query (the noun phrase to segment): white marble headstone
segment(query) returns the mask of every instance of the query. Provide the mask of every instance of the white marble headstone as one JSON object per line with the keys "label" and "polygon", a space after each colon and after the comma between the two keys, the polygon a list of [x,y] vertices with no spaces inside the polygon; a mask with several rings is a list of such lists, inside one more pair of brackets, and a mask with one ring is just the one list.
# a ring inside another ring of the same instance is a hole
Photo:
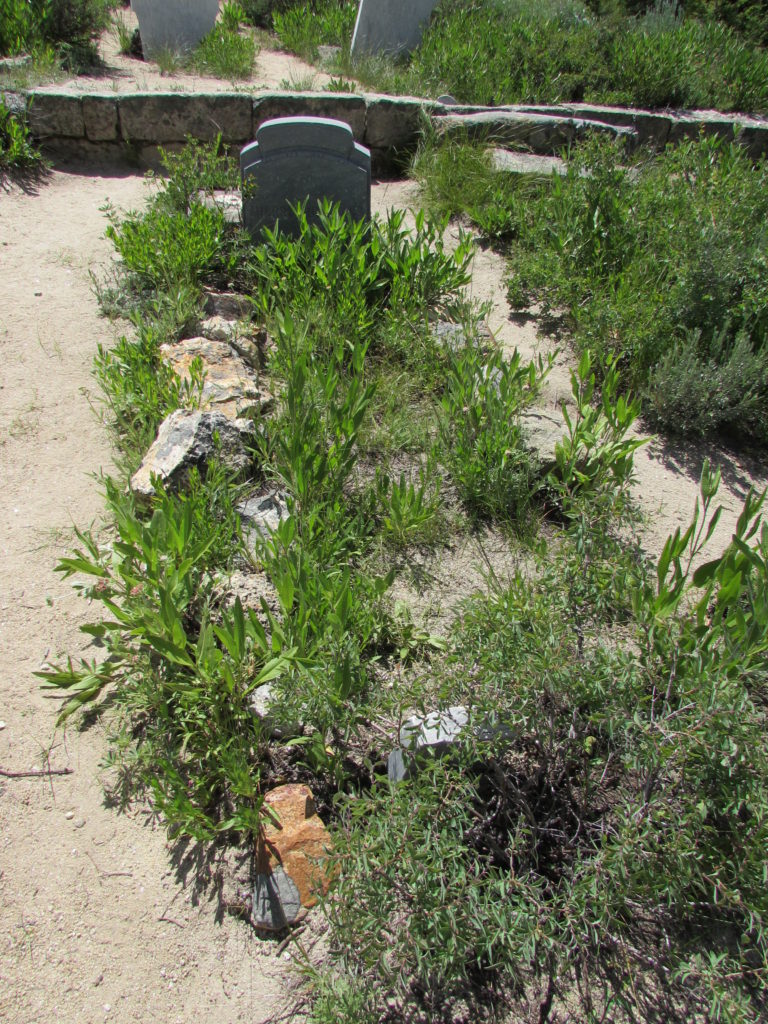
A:
{"label": "white marble headstone", "polygon": [[354,221],[370,219],[371,171],[370,151],[355,142],[351,128],[344,122],[327,118],[289,117],[266,121],[258,130],[255,141],[241,150],[240,163],[243,185],[243,224],[256,238],[264,227],[273,229],[277,223],[286,234],[298,234],[297,219],[290,206],[306,201],[306,212],[310,223],[317,220],[318,203],[325,198],[340,205],[341,212],[348,212]]}
{"label": "white marble headstone", "polygon": [[396,54],[409,51],[417,47],[420,43],[424,26],[437,4],[437,0],[361,0],[351,46],[351,52],[354,57],[369,54]]}

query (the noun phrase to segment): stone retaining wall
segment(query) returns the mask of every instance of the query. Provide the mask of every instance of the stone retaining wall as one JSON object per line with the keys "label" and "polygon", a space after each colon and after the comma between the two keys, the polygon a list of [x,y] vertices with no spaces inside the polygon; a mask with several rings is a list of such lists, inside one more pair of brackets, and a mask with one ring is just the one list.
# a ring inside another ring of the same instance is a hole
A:
{"label": "stone retaining wall", "polygon": [[626,138],[632,144],[662,145],[703,134],[737,139],[754,156],[768,155],[768,119],[711,112],[655,112],[586,104],[487,108],[445,105],[415,98],[343,93],[178,93],[89,94],[47,91],[2,94],[7,105],[17,113],[25,113],[32,135],[48,155],[94,155],[100,152],[147,159],[157,146],[175,147],[190,137],[209,142],[221,134],[223,142],[236,147],[252,141],[260,124],[273,117],[303,115],[337,118],[349,124],[357,140],[371,149],[375,166],[382,168],[412,153],[429,118],[440,135],[477,138],[524,148],[539,154],[555,154],[588,132],[599,131]]}

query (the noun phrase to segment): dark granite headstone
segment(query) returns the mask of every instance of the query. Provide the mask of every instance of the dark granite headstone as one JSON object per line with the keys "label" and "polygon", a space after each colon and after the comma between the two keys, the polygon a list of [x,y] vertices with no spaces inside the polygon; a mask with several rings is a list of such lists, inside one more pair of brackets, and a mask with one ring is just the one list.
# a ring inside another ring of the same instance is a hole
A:
{"label": "dark granite headstone", "polygon": [[370,151],[355,142],[351,128],[344,122],[325,118],[289,117],[266,121],[258,130],[255,141],[242,150],[240,160],[243,189],[243,224],[256,238],[264,227],[273,229],[277,223],[282,231],[295,236],[299,231],[298,220],[290,207],[305,201],[309,223],[316,222],[319,202],[325,198],[339,204],[342,212],[348,212],[354,220],[370,219],[371,169]]}

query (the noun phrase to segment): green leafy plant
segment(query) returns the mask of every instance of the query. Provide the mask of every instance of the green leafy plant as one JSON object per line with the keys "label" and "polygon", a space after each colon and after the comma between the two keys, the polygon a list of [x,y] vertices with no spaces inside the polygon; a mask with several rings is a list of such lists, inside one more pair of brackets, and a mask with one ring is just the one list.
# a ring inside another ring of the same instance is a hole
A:
{"label": "green leafy plant", "polygon": [[115,217],[106,232],[122,258],[125,270],[134,275],[140,287],[171,291],[181,286],[194,286],[205,280],[227,280],[232,268],[225,246],[225,222],[220,211],[210,209],[199,203],[193,203],[188,213],[164,212],[156,207],[143,216],[125,218],[119,222]]}
{"label": "green leafy plant", "polygon": [[286,9],[272,14],[272,23],[275,31],[282,44],[288,49],[307,59],[314,60],[317,56],[317,47],[322,44],[344,46],[349,47],[356,15],[356,6],[353,2],[333,0],[316,0],[311,5],[284,5]]}
{"label": "green leafy plant", "polygon": [[435,475],[435,466],[428,466],[419,472],[418,483],[401,473],[398,480],[394,480],[386,473],[376,470],[376,493],[385,539],[394,546],[404,548],[432,535],[439,523],[440,495],[439,479]]}
{"label": "green leafy plant", "polygon": [[544,376],[544,364],[524,366],[518,352],[508,362],[496,351],[487,358],[477,347],[469,346],[454,359],[450,368],[446,391],[442,400],[444,416],[441,426],[442,448],[446,464],[463,500],[476,514],[509,520],[524,520],[534,489],[535,468],[532,456],[525,447],[520,414],[534,399]]}
{"label": "green leafy plant", "polygon": [[91,578],[92,584],[77,584],[88,598],[103,605],[105,618],[82,628],[107,646],[108,656],[104,660],[48,667],[39,674],[49,689],[65,697],[60,720],[99,698],[119,704],[129,717],[123,731],[115,735],[115,746],[130,745],[137,782],[149,787],[171,830],[200,839],[230,831],[257,834],[260,821],[259,769],[263,740],[247,700],[254,689],[286,672],[292,653],[275,649],[254,613],[245,614],[238,601],[231,612],[219,612],[217,624],[210,621],[211,568],[231,558],[236,522],[225,478],[213,469],[203,484],[194,478],[189,493],[178,498],[161,492],[149,522],[143,522],[128,498],[107,480],[107,501],[115,519],[116,541],[106,546],[91,534],[78,531],[81,548],[57,567],[64,575]]}
{"label": "green leafy plant", "polygon": [[14,115],[0,98],[0,172],[7,171],[22,171],[41,165],[41,156],[32,144],[26,123]]}
{"label": "green leafy plant", "polygon": [[421,321],[427,312],[464,310],[459,293],[469,279],[468,270],[473,251],[471,240],[463,233],[454,252],[448,252],[443,242],[444,222],[430,220],[419,213],[413,233],[406,228],[402,211],[391,211],[385,221],[355,223],[326,201],[319,209],[316,223],[309,223],[306,210],[298,208],[299,234],[295,240],[279,232],[264,231],[263,243],[252,252],[246,274],[253,283],[255,308],[268,321],[276,309],[304,316],[310,307],[319,326],[313,333],[319,337],[322,324],[333,324],[332,333],[343,333],[353,347],[357,338],[374,345],[377,335],[383,343],[393,322]]}
{"label": "green leafy plant", "polygon": [[220,24],[225,31],[232,32],[237,32],[240,28],[241,24],[246,20],[246,13],[243,7],[235,0],[228,0],[221,6],[220,17]]}
{"label": "green leafy plant", "polygon": [[342,77],[331,78],[324,87],[324,90],[335,93],[355,93],[357,88],[355,83]]}
{"label": "green leafy plant", "polygon": [[[229,27],[223,14],[222,20],[198,45],[190,58],[191,66],[203,74],[232,81],[249,79],[252,75],[258,48],[252,34],[240,34],[235,21],[235,27]],[[238,17],[236,12],[229,17],[230,21]]]}
{"label": "green leafy plant", "polygon": [[122,336],[112,348],[99,345],[95,362],[95,374],[102,388],[110,426],[119,449],[123,452],[125,475],[129,476],[135,470],[154,439],[159,425],[170,413],[179,408],[199,407],[205,373],[199,359],[193,361],[188,378],[182,379],[160,355],[159,347],[167,338],[160,323],[137,318],[135,341]]}
{"label": "green leafy plant", "polygon": [[590,351],[586,350],[582,355],[577,370],[571,374],[572,393],[575,401],[575,414],[571,416],[565,403],[561,406],[566,427],[565,437],[555,447],[555,468],[548,474],[547,483],[558,498],[565,513],[569,514],[582,505],[585,494],[594,507],[599,498],[606,501],[611,515],[621,515],[633,477],[633,453],[648,441],[644,438],[627,436],[640,412],[640,402],[618,393],[619,374],[615,362],[603,371],[600,405],[594,405],[596,382]]}
{"label": "green leafy plant", "polygon": [[98,59],[96,44],[99,35],[109,24],[111,3],[106,0],[4,0],[3,15],[0,19],[0,55],[34,51],[40,52],[49,48],[55,51],[59,61],[75,73],[96,63]]}

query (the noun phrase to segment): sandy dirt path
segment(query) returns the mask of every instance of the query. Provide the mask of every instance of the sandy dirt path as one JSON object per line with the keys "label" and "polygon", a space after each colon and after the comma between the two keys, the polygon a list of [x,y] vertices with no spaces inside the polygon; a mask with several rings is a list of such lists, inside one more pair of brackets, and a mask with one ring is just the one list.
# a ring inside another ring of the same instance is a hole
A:
{"label": "sandy dirt path", "polygon": [[85,652],[78,626],[89,616],[86,604],[52,571],[57,558],[69,550],[72,525],[86,526],[99,516],[103,504],[94,473],[111,465],[107,437],[87,401],[95,387],[90,372],[96,344],[112,337],[111,325],[99,317],[88,271],[111,257],[101,205],[107,200],[126,209],[141,205],[147,188],[141,176],[52,173],[35,194],[0,190],[0,653],[0,768],[17,771],[41,768],[48,750],[53,769],[71,768],[73,774],[46,779],[0,779],[0,1019],[8,1024],[120,1022],[265,1022],[284,1001],[285,962],[276,958],[274,944],[263,943],[235,919],[215,920],[216,899],[194,896],[192,866],[172,867],[163,829],[139,814],[128,818],[104,807],[98,767],[107,745],[99,730],[54,734],[55,705],[44,697],[33,674],[47,656]]}

